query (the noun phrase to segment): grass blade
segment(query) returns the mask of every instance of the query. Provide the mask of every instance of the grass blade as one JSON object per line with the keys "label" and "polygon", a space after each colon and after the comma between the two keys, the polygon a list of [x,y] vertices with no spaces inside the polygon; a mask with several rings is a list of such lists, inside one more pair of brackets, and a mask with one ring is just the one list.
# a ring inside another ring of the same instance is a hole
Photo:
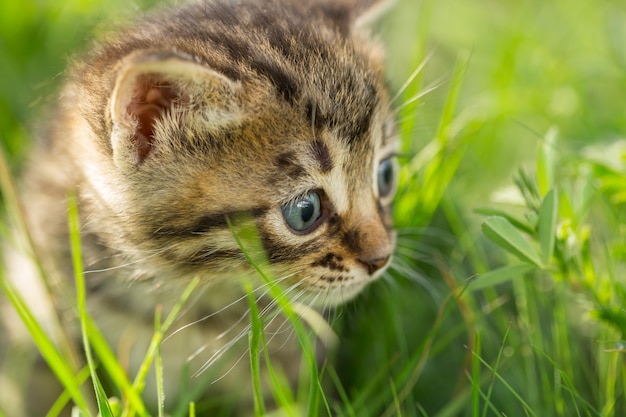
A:
{"label": "grass blade", "polygon": [[[64,409],[72,398],[66,388],[47,412],[46,417],[57,417],[63,413]],[[84,383],[90,376],[90,372],[88,367],[84,367],[81,371],[77,376],[79,383]]]}
{"label": "grass blade", "polygon": [[143,391],[144,384],[149,368],[157,353],[158,348],[163,336],[167,331],[176,318],[185,303],[199,283],[199,278],[195,277],[190,283],[183,292],[175,306],[171,310],[161,328],[161,332],[154,334],[146,354],[133,383],[133,390],[139,394]]}
{"label": "grass blade", "polygon": [[545,196],[540,208],[538,222],[538,229],[540,244],[542,261],[546,266],[552,258],[554,251],[556,232],[558,205],[557,193],[553,190],[550,190]]}
{"label": "grass blade", "polygon": [[[3,271],[0,277],[4,291],[12,293],[7,295],[46,361],[56,375],[60,372],[65,375],[61,381],[79,407],[84,411],[91,407],[91,398],[75,390],[75,386],[81,387],[80,383],[70,383],[70,375],[75,375],[80,373],[81,366],[78,351],[72,337],[61,322],[60,309],[48,275],[42,264],[38,249],[33,239],[27,220],[25,211],[17,191],[16,186],[10,171],[4,145],[4,137],[0,136],[0,190],[4,207],[13,221],[13,226],[26,242],[25,254],[29,256],[37,270],[39,279],[45,291],[45,295],[55,312],[44,319],[50,327],[61,353],[57,349],[41,326],[25,301],[13,285],[6,278]],[[41,352],[41,346],[45,346],[46,352]],[[54,364],[48,361],[53,360]]]}
{"label": "grass blade", "polygon": [[536,413],[532,409],[529,405],[522,397],[500,374],[497,370],[498,365],[501,352],[499,352],[497,363],[495,367],[490,366],[484,359],[474,353],[474,355],[488,370],[492,372],[493,376],[501,382],[507,389],[518,401],[523,407],[524,412],[528,415],[531,415],[535,417],[538,417]]}
{"label": "grass blade", "polygon": [[507,219],[498,216],[489,218],[483,223],[482,230],[485,236],[502,248],[524,261],[532,263],[538,267],[543,268],[543,263],[536,251],[531,245]]}
{"label": "grass blade", "polygon": [[231,219],[227,217],[227,224],[240,249],[246,258],[266,284],[269,284],[269,293],[290,323],[302,348],[302,353],[305,360],[310,377],[310,383],[308,396],[307,413],[309,417],[318,416],[320,398],[323,394],[320,388],[316,357],[312,343],[306,330],[291,302],[269,274],[270,269],[254,223],[243,217],[238,219],[236,230]]}
{"label": "grass blade", "polygon": [[262,389],[261,385],[260,358],[261,341],[263,329],[263,325],[261,320],[253,291],[252,285],[246,281],[245,286],[250,310],[251,330],[249,334],[249,348],[250,364],[253,386],[254,415],[257,417],[263,416],[265,412]]}
{"label": "grass blade", "polygon": [[473,210],[474,212],[481,215],[493,217],[494,216],[502,217],[511,223],[514,227],[523,232],[529,234],[533,234],[534,230],[534,227],[528,224],[526,220],[521,220],[503,210],[494,208],[481,208]]}
{"label": "grass blade", "polygon": [[69,227],[72,258],[76,288],[76,292],[83,344],[93,384],[100,416],[105,417],[114,417],[105,392],[101,384],[96,371],[96,365],[92,355],[91,348],[88,337],[88,315],[86,309],[86,295],[83,271],[82,254],[80,238],[80,231],[77,201],[75,195],[71,195],[68,199],[68,221]]}
{"label": "grass blade", "polygon": [[23,299],[17,291],[4,277],[4,273],[0,270],[0,286],[27,329],[42,356],[46,361],[55,375],[69,393],[73,401],[85,415],[88,415],[88,410],[87,403],[80,390],[78,379],[74,374],[67,361],[56,349],[54,345],[35,318]]}
{"label": "grass blade", "polygon": [[149,415],[139,393],[135,391],[126,373],[119,363],[115,355],[111,349],[92,318],[87,316],[87,332],[91,346],[97,355],[103,367],[109,375],[116,386],[122,393],[124,399],[128,401],[128,406],[141,417],[148,417]]}
{"label": "grass blade", "polygon": [[510,264],[512,265],[507,265],[480,275],[472,280],[467,286],[467,290],[471,292],[493,287],[497,285],[520,277],[536,268],[535,266],[528,264]]}
{"label": "grass blade", "polygon": [[471,365],[472,373],[472,414],[474,417],[478,417],[479,413],[480,405],[480,396],[481,392],[480,387],[480,363],[475,357],[481,355],[481,340],[480,333],[476,331],[475,335],[475,339],[474,352],[476,352],[476,356],[472,356],[472,367]]}
{"label": "grass blade", "polygon": [[[158,404],[158,417],[164,417],[165,413],[165,399],[163,387],[163,370],[161,353],[160,348],[160,344],[158,344],[155,355],[155,372],[157,392]],[[158,305],[155,312],[154,324],[155,328],[154,334],[159,334],[162,338],[161,318],[161,314],[162,310],[160,305]]]}

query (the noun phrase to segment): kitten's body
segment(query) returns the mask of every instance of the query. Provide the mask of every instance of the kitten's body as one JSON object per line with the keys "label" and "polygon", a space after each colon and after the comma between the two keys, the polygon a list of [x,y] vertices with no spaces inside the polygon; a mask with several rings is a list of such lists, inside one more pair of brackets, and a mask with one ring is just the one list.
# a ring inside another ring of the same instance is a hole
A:
{"label": "kitten's body", "polygon": [[[196,3],[139,20],[131,29],[97,46],[85,60],[75,64],[58,109],[24,179],[24,200],[36,243],[69,312],[73,301],[67,285],[72,275],[66,221],[66,193],[76,189],[81,217],[89,308],[115,349],[130,352],[133,372],[152,335],[154,307],[160,303],[167,312],[193,277],[199,276],[203,284],[179,322],[179,326],[206,318],[176,334],[162,345],[169,401],[176,397],[179,373],[189,356],[202,349],[190,366],[192,373],[227,342],[246,329],[246,300],[210,316],[243,295],[240,276],[255,276],[226,223],[245,213],[253,217],[274,275],[281,279],[291,298],[320,306],[334,305],[353,297],[386,266],[394,246],[390,209],[393,184],[386,162],[394,153],[393,127],[386,94],[379,46],[368,40],[358,22],[372,5],[368,2],[250,1]],[[276,342],[274,356],[288,371],[298,369],[296,344]],[[242,375],[231,371],[222,387],[242,383]],[[256,293],[262,304],[270,302],[261,287]],[[295,213],[295,227],[286,220]],[[304,206],[293,205],[308,198]]]}

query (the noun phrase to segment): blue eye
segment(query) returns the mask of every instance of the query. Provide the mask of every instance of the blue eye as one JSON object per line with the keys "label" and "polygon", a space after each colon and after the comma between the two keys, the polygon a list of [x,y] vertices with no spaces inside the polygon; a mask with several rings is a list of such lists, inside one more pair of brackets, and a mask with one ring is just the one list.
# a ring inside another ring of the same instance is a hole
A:
{"label": "blue eye", "polygon": [[288,204],[283,205],[281,208],[283,216],[288,225],[294,230],[298,232],[304,232],[311,228],[314,225],[321,214],[321,202],[319,194],[316,192],[311,192],[296,200]]}
{"label": "blue eye", "polygon": [[385,197],[390,194],[394,187],[395,175],[395,169],[394,164],[392,158],[388,158],[380,162],[378,169],[377,178],[379,193],[380,197]]}

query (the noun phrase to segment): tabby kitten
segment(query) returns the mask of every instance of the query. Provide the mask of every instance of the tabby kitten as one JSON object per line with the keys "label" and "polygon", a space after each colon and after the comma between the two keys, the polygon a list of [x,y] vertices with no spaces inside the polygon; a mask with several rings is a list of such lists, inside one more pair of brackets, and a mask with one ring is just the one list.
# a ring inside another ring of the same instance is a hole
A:
{"label": "tabby kitten", "polygon": [[[291,299],[320,307],[334,306],[352,298],[389,265],[395,241],[390,207],[396,184],[396,138],[383,73],[381,47],[369,37],[365,24],[381,5],[375,0],[218,0],[194,3],[151,14],[93,48],[87,56],[74,64],[56,111],[24,177],[24,195],[35,240],[70,315],[73,296],[67,287],[72,273],[68,244],[65,195],[72,189],[78,193],[89,307],[103,332],[134,374],[152,335],[154,310],[158,303],[169,309],[192,278],[199,277],[202,283],[192,303],[179,320],[179,330],[162,345],[167,400],[175,402],[181,370],[189,361],[192,373],[224,350],[224,346],[246,333],[246,300],[237,303],[243,293],[240,277],[255,275],[227,224],[245,214],[252,217],[273,273]],[[295,375],[298,365],[296,343],[273,343],[276,362]],[[245,385],[250,377],[229,369],[233,360],[214,376],[227,375],[210,389],[224,393]],[[259,303],[272,305],[260,280]]]}

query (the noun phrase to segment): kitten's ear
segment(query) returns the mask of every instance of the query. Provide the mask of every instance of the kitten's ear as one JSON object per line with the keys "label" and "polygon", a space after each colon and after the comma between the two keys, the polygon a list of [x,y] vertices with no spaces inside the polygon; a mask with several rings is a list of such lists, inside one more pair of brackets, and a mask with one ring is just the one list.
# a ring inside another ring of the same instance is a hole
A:
{"label": "kitten's ear", "polygon": [[353,26],[358,28],[371,25],[374,22],[392,6],[395,2],[395,0],[361,0],[356,2],[355,8],[356,12],[353,19]]}
{"label": "kitten's ear", "polygon": [[191,57],[177,54],[149,51],[140,51],[125,59],[120,66],[111,99],[110,109],[112,122],[111,139],[114,161],[119,168],[132,168],[145,161],[166,138],[163,137],[163,121],[167,119],[181,123],[192,123],[200,121],[206,128],[212,129],[231,123],[238,118],[239,107],[236,99],[240,84],[196,61]]}
{"label": "kitten's ear", "polygon": [[348,29],[352,27],[357,29],[369,26],[375,21],[395,3],[395,0],[321,0],[317,5],[328,20],[334,21],[340,27]]}

